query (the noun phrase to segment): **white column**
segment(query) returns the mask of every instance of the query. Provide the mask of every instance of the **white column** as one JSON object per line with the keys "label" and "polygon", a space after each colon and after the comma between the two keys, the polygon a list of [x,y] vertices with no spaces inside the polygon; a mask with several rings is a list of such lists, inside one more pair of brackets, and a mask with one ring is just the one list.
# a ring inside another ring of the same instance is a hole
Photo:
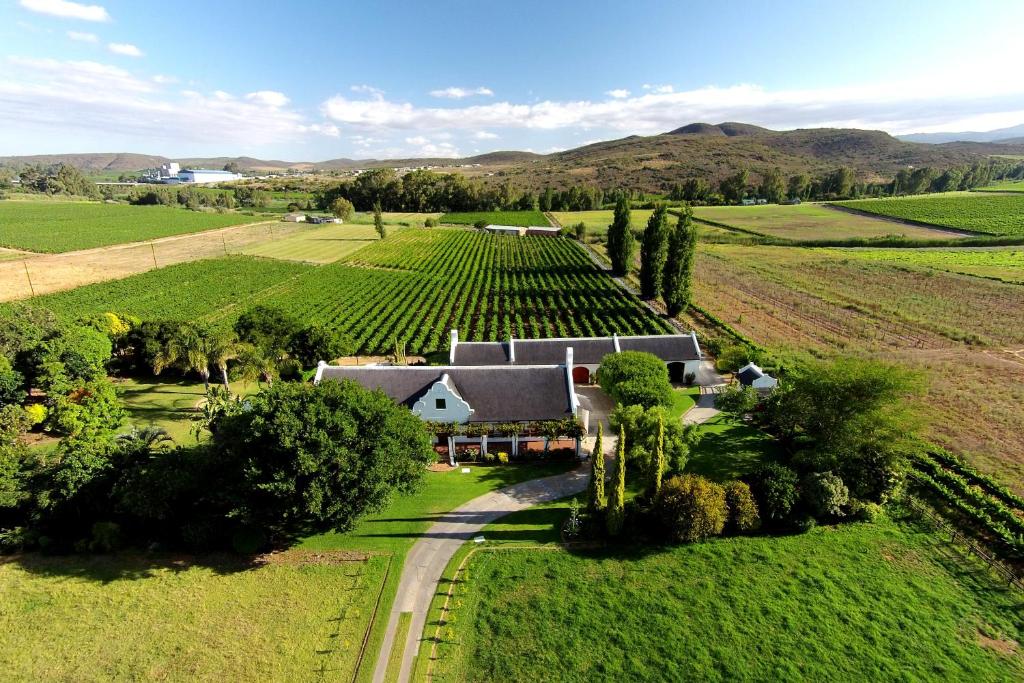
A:
{"label": "white column", "polygon": [[480,449],[481,455],[487,454],[487,442],[488,438],[486,434],[481,436]]}
{"label": "white column", "polygon": [[515,432],[512,436],[512,451],[511,455],[518,456],[519,434]]}
{"label": "white column", "polygon": [[457,465],[456,457],[455,452],[455,440],[454,436],[449,435],[447,441],[448,439],[449,464],[453,467]]}

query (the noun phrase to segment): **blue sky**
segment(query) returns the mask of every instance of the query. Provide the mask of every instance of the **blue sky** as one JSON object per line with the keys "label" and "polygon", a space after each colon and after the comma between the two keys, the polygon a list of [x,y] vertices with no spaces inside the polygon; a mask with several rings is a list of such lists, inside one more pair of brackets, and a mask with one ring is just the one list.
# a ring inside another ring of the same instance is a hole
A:
{"label": "blue sky", "polygon": [[558,2],[436,1],[143,3],[106,0],[0,0],[0,154],[126,151],[172,156],[245,155],[293,160],[468,155],[500,148],[547,152],[627,135],[659,133],[693,121],[737,120],[778,128],[845,126],[882,129],[893,133],[991,129],[1024,123],[1024,82],[1019,69],[1024,2],[738,2],[727,4],[689,2]]}

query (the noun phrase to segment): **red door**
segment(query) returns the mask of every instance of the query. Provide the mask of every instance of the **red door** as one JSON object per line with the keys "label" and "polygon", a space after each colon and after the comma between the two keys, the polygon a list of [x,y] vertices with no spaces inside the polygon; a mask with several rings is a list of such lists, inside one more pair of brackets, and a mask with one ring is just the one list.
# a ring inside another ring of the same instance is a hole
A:
{"label": "red door", "polygon": [[573,382],[576,384],[590,384],[590,373],[588,368],[579,366],[574,366],[572,374]]}

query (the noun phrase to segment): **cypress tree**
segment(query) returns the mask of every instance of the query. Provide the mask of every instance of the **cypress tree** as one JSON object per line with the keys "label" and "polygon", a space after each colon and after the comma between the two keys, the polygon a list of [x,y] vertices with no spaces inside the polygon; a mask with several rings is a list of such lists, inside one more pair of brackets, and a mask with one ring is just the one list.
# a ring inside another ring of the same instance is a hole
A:
{"label": "cypress tree", "polygon": [[380,202],[375,202],[373,206],[373,216],[375,229],[381,239],[386,238],[386,229],[383,222],[381,206]]}
{"label": "cypress tree", "polygon": [[662,292],[668,314],[673,317],[684,311],[692,299],[692,286],[693,268],[697,237],[696,230],[692,223],[692,210],[687,205],[682,212],[676,227],[670,236],[662,286]]}
{"label": "cypress tree", "polygon": [[625,197],[620,197],[616,204],[612,226],[609,227],[607,241],[608,254],[612,264],[613,275],[624,276],[628,275],[632,263],[632,259],[635,248],[635,238],[631,230],[629,202]]}
{"label": "cypress tree", "polygon": [[589,509],[593,512],[601,511],[604,507],[605,485],[605,465],[602,440],[603,434],[602,422],[598,422],[597,434],[594,448],[591,458],[591,478],[589,483],[588,498]]}
{"label": "cypress tree", "polygon": [[668,252],[669,232],[665,205],[658,204],[648,222],[644,232],[641,247],[640,290],[643,297],[649,299],[654,299],[661,293],[665,266]]}
{"label": "cypress tree", "polygon": [[618,443],[614,477],[614,484],[609,501],[609,509],[606,519],[607,530],[610,536],[616,536],[621,533],[624,522],[625,488],[626,459],[625,448],[625,436],[624,427],[620,427],[620,431]]}
{"label": "cypress tree", "polygon": [[662,480],[665,469],[664,432],[664,420],[663,415],[659,413],[658,420],[658,428],[655,455],[655,466],[653,486],[653,497],[656,498],[660,493],[662,485]]}

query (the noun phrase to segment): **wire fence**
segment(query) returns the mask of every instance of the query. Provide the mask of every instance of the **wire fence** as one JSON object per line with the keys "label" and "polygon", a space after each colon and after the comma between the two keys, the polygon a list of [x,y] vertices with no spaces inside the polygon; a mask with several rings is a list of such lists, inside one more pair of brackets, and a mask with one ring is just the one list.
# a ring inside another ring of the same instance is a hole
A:
{"label": "wire fence", "polygon": [[911,508],[922,517],[926,519],[939,531],[949,535],[950,543],[956,544],[982,560],[1010,586],[1024,590],[1024,579],[989,550],[978,544],[973,538],[969,537],[956,528],[927,504],[912,496],[907,496],[906,500]]}

